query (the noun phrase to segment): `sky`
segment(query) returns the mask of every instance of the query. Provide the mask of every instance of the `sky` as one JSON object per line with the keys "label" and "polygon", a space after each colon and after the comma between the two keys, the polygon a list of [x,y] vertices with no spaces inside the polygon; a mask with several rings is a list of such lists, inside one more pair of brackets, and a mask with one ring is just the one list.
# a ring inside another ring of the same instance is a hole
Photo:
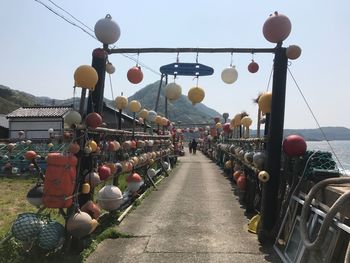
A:
{"label": "sky", "polygon": [[[272,0],[256,1],[212,0],[190,1],[186,0],[170,1],[151,0],[145,1],[83,0],[55,0],[54,2],[91,28],[100,19],[109,13],[121,28],[121,37],[115,45],[121,48],[162,47],[217,47],[240,48],[273,48],[275,44],[268,42],[262,34],[263,24],[270,14],[276,11],[289,17],[292,24],[291,34],[282,45],[286,47],[295,44],[302,48],[301,58],[289,62],[289,69],[296,81],[297,86],[288,72],[285,115],[285,128],[318,128],[316,123],[297,87],[301,89],[320,126],[344,126],[350,128],[350,119],[347,115],[350,111],[350,97],[348,64],[350,60],[350,17],[348,13],[350,2],[345,0],[333,1],[282,1]],[[2,0],[0,15],[1,51],[0,84],[38,96],[46,96],[57,99],[65,99],[73,96],[74,70],[81,65],[92,63],[91,53],[95,48],[102,47],[101,43],[78,28],[68,23],[34,0]],[[260,93],[272,88],[269,79],[273,61],[273,54],[255,54],[254,59],[261,67],[255,75],[248,72],[247,67],[252,58],[252,54],[233,54],[233,62],[239,73],[238,81],[230,85],[224,83],[221,79],[221,71],[230,65],[232,54],[198,54],[198,62],[214,68],[214,75],[199,78],[199,86],[205,90],[206,95],[203,103],[221,113],[227,112],[232,116],[241,111],[248,112],[256,125],[257,106],[251,101]],[[128,69],[135,66],[135,62],[119,54],[113,54],[108,57],[117,69],[111,77],[111,86],[108,77],[105,86],[105,98],[113,99],[122,92],[127,96],[132,95],[141,88],[160,79],[160,75],[143,67],[144,79],[140,84],[135,85],[128,82],[126,76]],[[160,66],[176,62],[176,54],[140,54],[139,61],[158,72]],[[183,94],[187,95],[188,90],[197,83],[190,77],[179,77],[176,82],[181,85]],[[179,54],[180,62],[196,62],[196,54]],[[74,21],[68,14],[54,6],[49,0],[39,0],[51,7],[66,18]]]}

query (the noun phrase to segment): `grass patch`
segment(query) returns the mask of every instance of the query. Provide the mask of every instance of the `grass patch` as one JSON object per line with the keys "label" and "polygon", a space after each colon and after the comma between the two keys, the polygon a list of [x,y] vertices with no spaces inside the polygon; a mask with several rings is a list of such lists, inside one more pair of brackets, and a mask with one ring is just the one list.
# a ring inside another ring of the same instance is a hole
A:
{"label": "grass patch", "polygon": [[26,197],[28,191],[37,183],[35,178],[17,178],[0,177],[0,191],[1,195],[0,202],[0,238],[2,237],[9,231],[12,224],[16,218],[18,214],[25,212],[36,212],[38,208],[36,208],[27,202]]}
{"label": "grass patch", "polygon": [[[72,242],[73,247],[80,247],[81,249],[75,250],[71,247],[62,249],[58,251],[50,252],[44,250],[36,246],[27,253],[23,244],[13,238],[1,244],[0,245],[0,263],[15,262],[46,262],[51,263],[60,262],[83,262],[96,248],[99,243],[106,239],[125,238],[133,237],[116,230],[115,226],[118,218],[121,214],[121,212],[104,213],[99,219],[99,225],[92,235],[85,239]],[[37,181],[36,177],[30,176],[23,176],[21,177],[0,177],[0,190],[2,194],[0,198],[0,242],[9,232],[12,224],[19,214],[26,212],[37,212],[38,209],[27,202],[26,197],[29,190],[35,185]],[[50,218],[64,225],[64,218],[58,213],[58,209],[45,209],[42,214],[50,214]],[[118,187],[123,191],[127,188],[126,178],[130,173],[123,173],[118,176]],[[134,207],[136,207],[155,189],[151,186],[142,197],[134,202]],[[94,193],[96,194],[106,183],[96,187]],[[163,175],[161,175],[156,182],[158,184]],[[157,170],[157,164],[152,165]],[[74,242],[80,243],[77,246]]]}

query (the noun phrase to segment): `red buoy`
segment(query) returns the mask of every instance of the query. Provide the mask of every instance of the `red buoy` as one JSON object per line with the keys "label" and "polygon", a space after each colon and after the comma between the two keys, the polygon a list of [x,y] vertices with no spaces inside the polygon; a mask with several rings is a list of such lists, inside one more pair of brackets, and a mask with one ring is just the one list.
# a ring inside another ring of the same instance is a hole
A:
{"label": "red buoy", "polygon": [[85,121],[86,125],[94,129],[102,125],[102,116],[95,112],[91,112],[93,113],[90,113],[86,116]]}
{"label": "red buoy", "polygon": [[307,147],[306,143],[303,137],[302,137],[298,135],[290,135],[284,139],[283,144],[283,150],[286,154],[287,155],[291,157],[296,157],[304,155],[306,151]]}
{"label": "red buoy", "polygon": [[248,66],[248,71],[251,73],[255,73],[259,70],[259,66],[253,59],[252,61]]}
{"label": "red buoy", "polygon": [[241,175],[237,180],[237,186],[238,186],[240,190],[245,191],[246,187],[246,177],[245,175]]}
{"label": "red buoy", "polygon": [[136,84],[140,83],[143,79],[143,73],[140,66],[135,66],[128,70],[127,75],[128,80],[132,83],[135,84]]}

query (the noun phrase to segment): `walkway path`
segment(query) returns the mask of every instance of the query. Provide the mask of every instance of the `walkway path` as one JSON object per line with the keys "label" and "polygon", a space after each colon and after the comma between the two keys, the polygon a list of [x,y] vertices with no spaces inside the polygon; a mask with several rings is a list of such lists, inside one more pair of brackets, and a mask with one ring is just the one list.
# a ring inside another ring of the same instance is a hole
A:
{"label": "walkway path", "polygon": [[88,258],[87,262],[168,262],[269,262],[279,262],[276,256],[263,251],[260,247],[256,235],[247,232],[248,219],[244,215],[244,209],[240,208],[237,198],[233,193],[231,184],[214,163],[199,152],[197,154],[181,157],[175,171],[159,185],[159,189],[146,198],[139,207],[128,215],[118,227],[121,232],[131,234],[133,238],[121,238],[113,240],[106,240],[100,244],[95,252]]}

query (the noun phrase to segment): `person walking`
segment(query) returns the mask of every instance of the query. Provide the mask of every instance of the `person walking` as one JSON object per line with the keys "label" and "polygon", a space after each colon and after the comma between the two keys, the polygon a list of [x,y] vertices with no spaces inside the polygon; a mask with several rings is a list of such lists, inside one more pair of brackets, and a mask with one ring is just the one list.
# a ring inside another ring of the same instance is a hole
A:
{"label": "person walking", "polygon": [[192,142],[190,141],[188,145],[189,149],[189,153],[192,153],[193,145],[192,147]]}
{"label": "person walking", "polygon": [[197,147],[197,143],[195,139],[193,139],[192,142],[192,146],[193,154],[196,154]]}

